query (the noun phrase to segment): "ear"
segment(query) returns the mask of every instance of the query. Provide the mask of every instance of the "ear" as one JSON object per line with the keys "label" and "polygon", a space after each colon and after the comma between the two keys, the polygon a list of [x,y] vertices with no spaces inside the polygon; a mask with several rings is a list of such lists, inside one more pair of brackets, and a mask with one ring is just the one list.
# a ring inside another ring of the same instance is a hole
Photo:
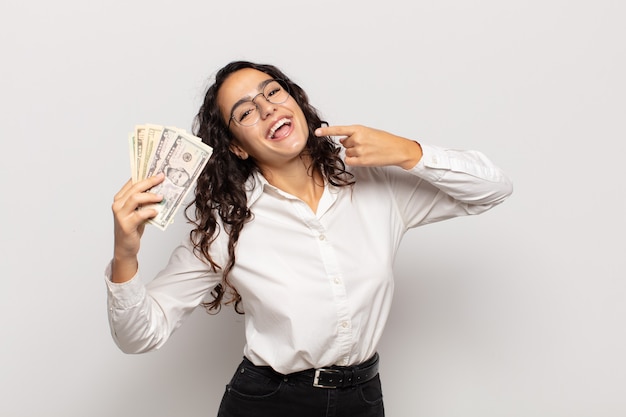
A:
{"label": "ear", "polygon": [[240,159],[244,160],[248,158],[249,157],[248,153],[244,150],[238,145],[233,142],[229,145],[229,150],[234,154]]}

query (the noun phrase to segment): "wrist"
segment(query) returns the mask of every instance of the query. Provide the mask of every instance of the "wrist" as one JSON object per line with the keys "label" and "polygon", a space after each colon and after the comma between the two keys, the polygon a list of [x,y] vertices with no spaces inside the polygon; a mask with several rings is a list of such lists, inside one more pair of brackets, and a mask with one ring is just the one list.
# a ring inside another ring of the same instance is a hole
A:
{"label": "wrist", "polygon": [[406,148],[405,146],[403,154],[406,158],[398,165],[405,170],[409,170],[413,168],[418,164],[421,159],[423,154],[421,146],[417,141],[407,139]]}

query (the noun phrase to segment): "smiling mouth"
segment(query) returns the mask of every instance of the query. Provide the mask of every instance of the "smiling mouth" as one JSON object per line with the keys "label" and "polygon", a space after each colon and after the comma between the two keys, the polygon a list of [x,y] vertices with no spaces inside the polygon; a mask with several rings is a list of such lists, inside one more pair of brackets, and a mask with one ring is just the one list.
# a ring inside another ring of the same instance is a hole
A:
{"label": "smiling mouth", "polygon": [[279,139],[285,137],[289,133],[291,124],[292,124],[291,120],[287,118],[282,118],[275,123],[271,128],[268,133],[268,139]]}

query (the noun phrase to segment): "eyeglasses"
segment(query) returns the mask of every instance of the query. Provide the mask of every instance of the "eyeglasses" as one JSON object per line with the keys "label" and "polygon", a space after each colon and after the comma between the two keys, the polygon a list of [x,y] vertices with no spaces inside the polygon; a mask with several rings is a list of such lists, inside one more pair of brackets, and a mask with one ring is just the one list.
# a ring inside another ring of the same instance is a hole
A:
{"label": "eyeglasses", "polygon": [[230,121],[233,120],[238,124],[242,126],[251,126],[256,124],[260,119],[260,114],[261,112],[258,105],[254,102],[261,94],[269,103],[276,104],[282,104],[287,100],[290,94],[287,86],[282,84],[277,80],[270,80],[265,86],[262,92],[259,93],[251,99],[237,103],[231,114],[228,126],[230,126]]}

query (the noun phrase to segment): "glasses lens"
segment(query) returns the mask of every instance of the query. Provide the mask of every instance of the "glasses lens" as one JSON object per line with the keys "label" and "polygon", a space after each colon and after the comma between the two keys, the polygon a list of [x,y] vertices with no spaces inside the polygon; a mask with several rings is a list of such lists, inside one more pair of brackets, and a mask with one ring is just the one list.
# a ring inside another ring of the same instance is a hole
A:
{"label": "glasses lens", "polygon": [[[233,112],[233,119],[239,124],[245,126],[251,126],[257,123],[259,119],[259,110],[257,105],[252,100],[238,105]],[[277,81],[273,80],[265,86],[262,94],[268,102],[275,104],[281,104],[285,102],[289,96],[289,91]]]}
{"label": "glasses lens", "polygon": [[233,119],[238,123],[244,126],[250,126],[255,124],[259,119],[257,106],[251,101],[247,101],[249,102],[242,103],[237,106],[233,112]]}
{"label": "glasses lens", "polygon": [[280,104],[286,101],[289,95],[289,93],[286,88],[281,85],[278,81],[271,81],[264,89],[263,94],[268,101],[274,104]]}

